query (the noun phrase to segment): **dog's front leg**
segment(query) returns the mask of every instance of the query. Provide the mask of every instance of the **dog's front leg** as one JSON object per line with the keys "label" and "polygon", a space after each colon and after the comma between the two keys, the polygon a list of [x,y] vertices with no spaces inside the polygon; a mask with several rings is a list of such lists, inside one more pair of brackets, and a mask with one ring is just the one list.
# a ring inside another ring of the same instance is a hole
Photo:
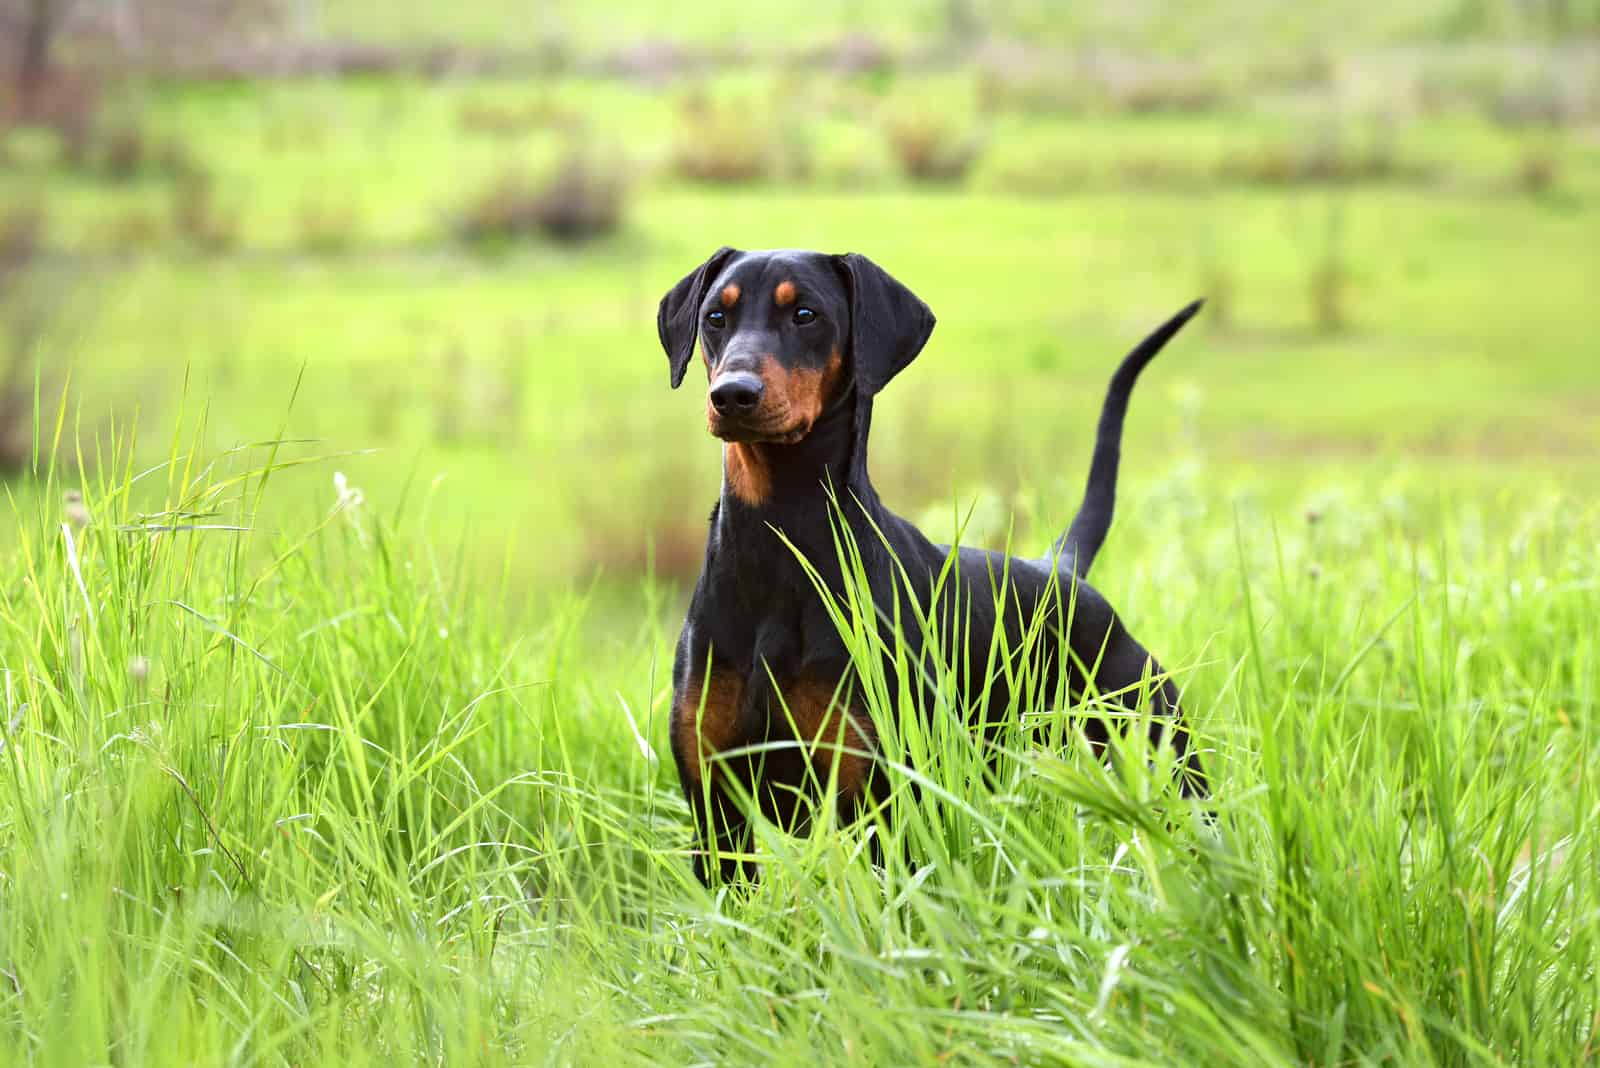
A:
{"label": "dog's front leg", "polygon": [[713,864],[725,882],[742,873],[753,878],[754,864],[728,855],[750,853],[751,840],[746,816],[728,790],[737,777],[749,783],[749,757],[728,752],[750,744],[753,740],[746,726],[749,696],[743,672],[713,658],[709,646],[696,646],[692,628],[686,628],[674,665],[674,696],[669,735],[679,778],[694,819],[696,831],[695,876],[710,886]]}
{"label": "dog's front leg", "polygon": [[747,818],[738,804],[713,782],[690,793],[690,806],[694,816],[699,847],[694,855],[694,872],[701,883],[710,888],[713,884],[712,873],[715,862],[716,881],[726,885],[742,879],[748,882],[756,882],[758,869],[750,856],[753,846],[753,838]]}

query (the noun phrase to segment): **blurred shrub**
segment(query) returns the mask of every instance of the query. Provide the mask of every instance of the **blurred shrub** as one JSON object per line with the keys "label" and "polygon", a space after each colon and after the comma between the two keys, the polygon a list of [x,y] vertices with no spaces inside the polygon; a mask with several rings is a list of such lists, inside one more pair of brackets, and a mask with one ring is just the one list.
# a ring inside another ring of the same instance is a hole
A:
{"label": "blurred shrub", "polygon": [[575,115],[544,94],[529,99],[512,102],[501,102],[480,98],[465,100],[457,110],[457,125],[463,132],[505,139],[516,139],[538,130],[571,128],[575,123]]}
{"label": "blurred shrub", "polygon": [[1055,148],[1020,156],[1006,154],[988,171],[984,182],[1004,191],[1033,195],[1061,195],[1099,183],[1122,188],[1185,189],[1230,182],[1277,186],[1350,184],[1366,182],[1431,183],[1441,176],[1437,165],[1407,158],[1401,151],[1396,119],[1378,114],[1368,125],[1368,136],[1354,143],[1339,124],[1325,125],[1304,141],[1276,140],[1254,145],[1232,145],[1212,160],[1181,150],[1136,150],[1108,159],[1079,157]]}
{"label": "blurred shrub", "polygon": [[893,77],[896,57],[888,44],[880,38],[861,30],[854,30],[801,55],[803,63],[812,69],[821,68],[846,77],[864,79],[870,84],[879,79]]}
{"label": "blurred shrub", "polygon": [[0,296],[9,292],[28,269],[41,250],[45,225],[44,209],[38,203],[24,203],[10,207],[0,214]]}
{"label": "blurred shrub", "polygon": [[1499,94],[1506,78],[1499,65],[1464,64],[1455,55],[1442,58],[1436,57],[1423,62],[1416,74],[1413,95],[1418,109],[1426,114],[1436,114],[1459,110],[1488,111]]}
{"label": "blurred shrub", "polygon": [[146,165],[149,149],[145,132],[142,126],[135,122],[128,121],[117,124],[100,134],[98,151],[101,169],[110,177],[116,180],[127,180],[136,176]]}
{"label": "blurred shrub", "polygon": [[883,95],[857,80],[827,79],[811,83],[808,92],[811,113],[817,117],[834,119],[852,128],[868,128],[872,126],[883,105]]}
{"label": "blurred shrub", "polygon": [[1523,144],[1517,160],[1515,174],[1515,184],[1518,189],[1532,195],[1541,195],[1551,191],[1560,177],[1561,161],[1555,144],[1548,139],[1534,139]]}
{"label": "blurred shrub", "polygon": [[1145,152],[1131,154],[1116,161],[1116,172],[1119,182],[1125,186],[1145,188],[1161,188],[1190,187],[1204,183],[1208,176],[1200,165],[1190,158]]}
{"label": "blurred shrub", "polygon": [[171,195],[171,225],[175,234],[200,251],[213,254],[230,251],[238,244],[240,233],[240,220],[237,212],[222,205],[216,194],[215,180],[209,171],[197,168],[180,174],[174,183]]}
{"label": "blurred shrub", "polygon": [[1095,110],[1117,114],[1193,113],[1218,109],[1229,102],[1233,93],[1228,82],[1215,71],[1203,65],[1152,61],[1124,56],[1088,57],[1011,42],[987,47],[979,59],[978,86],[980,107],[984,112],[1015,111],[1059,114]]}
{"label": "blurred shrub", "polygon": [[1572,41],[1549,45],[1524,44],[1504,48],[1440,51],[1424,59],[1417,73],[1414,93],[1417,105],[1425,112],[1474,111],[1510,128],[1567,126],[1594,119],[1600,112],[1600,70],[1593,44]]}
{"label": "blurred shrub", "polygon": [[175,136],[168,136],[160,141],[155,147],[152,163],[155,170],[164,176],[179,177],[202,169],[191,149],[188,142]]}
{"label": "blurred shrub", "polygon": [[1253,89],[1322,89],[1332,85],[1338,73],[1338,65],[1332,53],[1324,47],[1313,47],[1307,50],[1275,53],[1269,52],[1250,57],[1244,72],[1245,79]]}
{"label": "blurred shrub", "polygon": [[602,165],[584,148],[570,148],[551,174],[540,181],[515,164],[504,168],[458,210],[453,229],[461,239],[474,242],[508,241],[537,235],[568,243],[584,242],[614,232],[621,223],[628,187],[619,165]]}
{"label": "blurred shrub", "polygon": [[1354,183],[1368,181],[1428,181],[1438,177],[1432,167],[1403,159],[1398,149],[1398,137],[1393,119],[1379,116],[1365,145],[1354,146],[1340,123],[1327,123],[1309,141],[1295,142],[1276,141],[1246,149],[1227,150],[1217,163],[1217,174],[1224,179],[1269,185]]}
{"label": "blurred shrub", "polygon": [[150,208],[137,205],[126,209],[108,219],[103,226],[103,235],[106,246],[112,251],[125,254],[139,254],[160,244],[166,236],[166,227],[161,216]]}
{"label": "blurred shrub", "polygon": [[702,93],[693,93],[683,99],[678,110],[678,125],[670,160],[671,170],[678,176],[692,181],[733,184],[744,183],[775,177],[780,172],[783,149],[773,124],[763,110],[737,101],[718,103]]}
{"label": "blurred shrub", "polygon": [[319,254],[345,251],[358,242],[362,225],[358,204],[353,199],[322,195],[313,195],[302,199],[297,212],[298,245],[303,251]]}
{"label": "blurred shrub", "polygon": [[620,225],[625,204],[626,182],[619,166],[601,166],[588,154],[580,150],[568,153],[536,196],[533,206],[535,222],[548,237],[565,242],[581,242],[612,233]]}
{"label": "blurred shrub", "polygon": [[[598,69],[609,75],[646,86],[661,87],[692,69],[698,64],[713,59],[709,53],[705,54],[667,38],[641,38],[609,50],[598,61]],[[739,45],[734,42],[724,42],[729,51],[723,57],[732,61],[738,61]]]}
{"label": "blurred shrub", "polygon": [[1206,184],[1213,176],[1205,165],[1184,155],[1162,154],[1149,151],[1132,153],[1106,161],[1095,161],[1057,149],[1040,151],[1024,156],[1006,158],[988,172],[986,183],[1002,191],[1027,195],[1064,195],[1109,183],[1118,188],[1191,188]]}
{"label": "blurred shrub", "polygon": [[884,129],[888,144],[903,173],[912,180],[927,182],[955,182],[965,177],[984,149],[987,137],[976,126],[926,108],[892,113],[885,122]]}
{"label": "blurred shrub", "polygon": [[1556,70],[1546,70],[1534,77],[1500,86],[1492,102],[1490,113],[1498,123],[1513,128],[1536,126],[1555,127],[1567,126],[1578,120],[1584,110],[1580,87]]}
{"label": "blurred shrub", "polygon": [[1321,168],[1313,155],[1300,146],[1280,143],[1271,143],[1248,149],[1231,149],[1225,152],[1218,164],[1219,176],[1227,179],[1273,185],[1307,181]]}
{"label": "blurred shrub", "polygon": [[1051,114],[1068,114],[1084,110],[1085,94],[1082,83],[1067,72],[1055,70],[1042,71],[1010,69],[1002,65],[986,64],[980,66],[977,76],[977,97],[979,111],[985,114],[1008,112]]}
{"label": "blurred shrub", "polygon": [[458,209],[453,226],[457,236],[464,240],[478,242],[494,239],[513,239],[537,232],[538,203],[540,194],[538,183],[519,165],[509,165],[496,174]]}
{"label": "blurred shrub", "polygon": [[1104,70],[1099,78],[1101,99],[1113,112],[1137,115],[1163,113],[1197,113],[1216,109],[1228,101],[1228,93],[1224,84],[1217,76],[1202,68],[1126,63]]}
{"label": "blurred shrub", "polygon": [[1019,41],[992,41],[986,44],[975,60],[978,109],[981,113],[1014,112],[1050,114],[1076,113],[1085,109],[1090,95],[1077,64],[1064,55],[1043,53]]}
{"label": "blurred shrub", "polygon": [[195,170],[196,166],[185,142],[175,138],[154,136],[138,116],[125,115],[97,127],[83,163],[113,181],[128,181],[144,175],[175,177]]}

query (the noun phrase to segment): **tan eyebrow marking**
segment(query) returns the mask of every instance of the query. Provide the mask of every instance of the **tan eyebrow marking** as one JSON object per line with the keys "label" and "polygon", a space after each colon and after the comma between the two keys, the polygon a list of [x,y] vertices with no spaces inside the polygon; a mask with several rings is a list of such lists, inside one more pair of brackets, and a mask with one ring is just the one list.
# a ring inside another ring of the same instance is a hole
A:
{"label": "tan eyebrow marking", "polygon": [[731,308],[737,303],[741,295],[741,288],[736,284],[728,284],[722,290],[720,296],[720,302],[724,308]]}
{"label": "tan eyebrow marking", "polygon": [[783,307],[793,303],[796,298],[796,287],[792,281],[785,280],[777,285],[774,291],[774,299],[778,306]]}

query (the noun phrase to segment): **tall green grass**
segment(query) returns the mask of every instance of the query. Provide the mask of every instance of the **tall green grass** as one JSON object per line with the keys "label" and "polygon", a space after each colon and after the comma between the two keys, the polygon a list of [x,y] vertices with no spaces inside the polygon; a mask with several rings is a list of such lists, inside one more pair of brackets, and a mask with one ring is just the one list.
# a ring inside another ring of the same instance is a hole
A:
{"label": "tall green grass", "polygon": [[[691,879],[689,819],[664,744],[675,595],[645,582],[622,623],[578,592],[527,606],[467,581],[432,523],[429,487],[381,502],[331,480],[341,461],[287,440],[201,457],[175,434],[166,463],[135,471],[128,449],[105,449],[87,486],[41,460],[29,505],[13,503],[19,546],[0,567],[0,1060],[9,1064],[627,1063],[1568,1064],[1591,1058],[1600,1003],[1596,721],[1600,662],[1600,513],[1531,479],[1519,497],[1448,499],[1422,474],[1371,500],[1358,479],[1312,523],[1254,505],[1197,507],[1215,488],[1192,482],[1131,494],[1112,541],[1147,546],[1095,578],[1180,679],[1215,781],[1214,823],[1167,799],[1160,759],[1095,764],[1056,713],[1003,733],[999,761],[943,718],[900,724],[893,818],[793,838],[761,828],[759,886],[705,891]],[[871,864],[868,836],[884,836],[883,865]]]}

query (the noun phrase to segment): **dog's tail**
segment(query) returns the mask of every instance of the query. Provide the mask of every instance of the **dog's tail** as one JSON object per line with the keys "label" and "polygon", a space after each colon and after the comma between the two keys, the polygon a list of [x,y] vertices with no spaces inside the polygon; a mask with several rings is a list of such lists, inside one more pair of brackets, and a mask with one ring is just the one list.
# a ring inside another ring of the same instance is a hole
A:
{"label": "dog's tail", "polygon": [[1197,300],[1184,308],[1139,343],[1124,359],[1112,377],[1102,409],[1084,497],[1079,509],[1066,532],[1052,547],[1055,558],[1070,562],[1076,577],[1084,577],[1103,543],[1113,518],[1123,422],[1133,387],[1141,371],[1201,308],[1204,300]]}

